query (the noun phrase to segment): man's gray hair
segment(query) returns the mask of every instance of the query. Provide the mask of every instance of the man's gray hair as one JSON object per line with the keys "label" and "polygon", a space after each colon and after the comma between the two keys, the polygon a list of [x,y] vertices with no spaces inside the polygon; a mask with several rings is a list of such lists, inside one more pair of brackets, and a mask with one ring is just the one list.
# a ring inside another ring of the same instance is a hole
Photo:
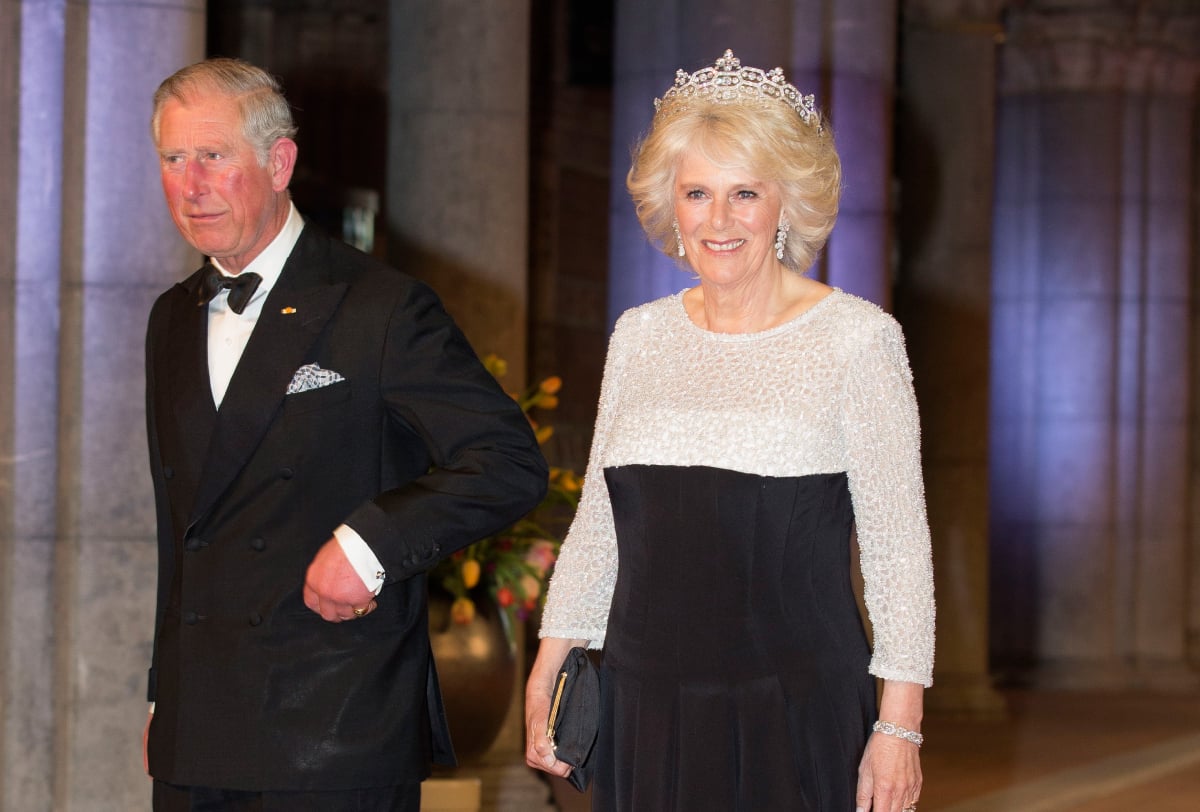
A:
{"label": "man's gray hair", "polygon": [[293,138],[297,131],[291,110],[276,79],[264,70],[240,59],[214,58],[185,67],[163,81],[154,94],[151,128],[155,144],[159,143],[162,109],[170,98],[185,104],[196,94],[215,91],[236,100],[240,111],[244,136],[254,148],[260,165],[266,166],[271,146],[280,138]]}

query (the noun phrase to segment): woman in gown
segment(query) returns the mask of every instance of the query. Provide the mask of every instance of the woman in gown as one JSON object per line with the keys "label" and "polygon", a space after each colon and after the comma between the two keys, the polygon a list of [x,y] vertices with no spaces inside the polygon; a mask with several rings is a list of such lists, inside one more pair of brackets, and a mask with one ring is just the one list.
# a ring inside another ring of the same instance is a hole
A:
{"label": "woman in gown", "polygon": [[[918,754],[924,687],[931,684],[934,632],[932,567],[919,455],[919,424],[900,326],[877,306],[804,276],[833,227],[841,188],[840,164],[829,129],[815,108],[781,74],[745,67],[729,51],[710,68],[676,75],[634,157],[627,184],[647,236],[694,271],[699,285],[624,313],[611,338],[582,500],[553,575],[526,697],[527,762],[560,777],[571,768],[555,759],[545,731],[553,679],[570,646],[603,647],[601,721],[594,758],[593,809],[603,812],[848,812],[855,809],[891,812],[914,809],[922,786]],[[851,540],[856,529],[874,646],[869,647],[852,588]],[[877,706],[874,678],[884,680]]]}

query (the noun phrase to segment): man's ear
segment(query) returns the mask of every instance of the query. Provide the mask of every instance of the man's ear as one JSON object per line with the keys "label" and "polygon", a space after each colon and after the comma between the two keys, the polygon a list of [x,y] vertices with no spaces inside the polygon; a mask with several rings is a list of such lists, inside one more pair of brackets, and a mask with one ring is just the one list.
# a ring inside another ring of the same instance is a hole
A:
{"label": "man's ear", "polygon": [[271,172],[273,189],[277,192],[285,191],[289,185],[295,166],[298,150],[296,143],[291,138],[281,137],[274,142],[270,149],[268,160],[268,168]]}

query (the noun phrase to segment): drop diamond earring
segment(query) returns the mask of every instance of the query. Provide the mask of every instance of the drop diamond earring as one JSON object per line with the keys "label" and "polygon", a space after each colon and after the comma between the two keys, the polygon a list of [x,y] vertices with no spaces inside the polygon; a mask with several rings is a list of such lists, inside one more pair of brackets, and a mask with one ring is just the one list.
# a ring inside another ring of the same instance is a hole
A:
{"label": "drop diamond earring", "polygon": [[775,248],[777,259],[781,261],[784,259],[787,239],[790,228],[790,224],[785,217],[781,214],[780,222],[777,230],[777,234],[775,244]]}

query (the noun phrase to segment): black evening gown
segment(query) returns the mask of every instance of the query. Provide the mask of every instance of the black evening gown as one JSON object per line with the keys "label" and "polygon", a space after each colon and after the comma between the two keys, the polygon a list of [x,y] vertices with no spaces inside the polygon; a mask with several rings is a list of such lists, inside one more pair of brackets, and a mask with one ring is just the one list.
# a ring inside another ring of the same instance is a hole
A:
{"label": "black evening gown", "polygon": [[711,467],[631,465],[605,469],[617,535],[619,564],[604,653],[601,731],[597,742],[593,810],[612,812],[852,812],[859,761],[876,714],[874,678],[868,674],[869,649],[852,588],[850,542],[853,514],[845,473],[773,478]]}

